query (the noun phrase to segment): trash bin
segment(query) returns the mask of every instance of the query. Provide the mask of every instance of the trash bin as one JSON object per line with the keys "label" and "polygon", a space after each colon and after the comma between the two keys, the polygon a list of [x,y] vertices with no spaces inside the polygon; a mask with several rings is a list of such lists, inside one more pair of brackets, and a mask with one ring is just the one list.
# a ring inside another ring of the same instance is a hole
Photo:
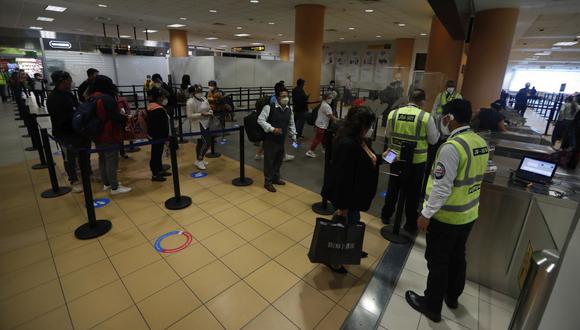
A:
{"label": "trash bin", "polygon": [[551,292],[556,276],[555,272],[559,258],[559,253],[555,250],[541,250],[533,253],[531,259],[529,269],[513,315],[510,324],[509,329],[537,329],[541,321],[546,304]]}

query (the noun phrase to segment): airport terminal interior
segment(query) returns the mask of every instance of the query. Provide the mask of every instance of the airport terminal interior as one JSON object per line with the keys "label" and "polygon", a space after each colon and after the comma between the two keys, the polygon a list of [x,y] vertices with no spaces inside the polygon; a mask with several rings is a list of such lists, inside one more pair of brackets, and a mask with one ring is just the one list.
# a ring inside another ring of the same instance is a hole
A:
{"label": "airport terminal interior", "polygon": [[258,0],[168,1],[0,0],[0,329],[274,329],[372,329],[387,330],[448,329],[494,330],[515,329],[580,330],[578,276],[580,272],[580,171],[580,0]]}

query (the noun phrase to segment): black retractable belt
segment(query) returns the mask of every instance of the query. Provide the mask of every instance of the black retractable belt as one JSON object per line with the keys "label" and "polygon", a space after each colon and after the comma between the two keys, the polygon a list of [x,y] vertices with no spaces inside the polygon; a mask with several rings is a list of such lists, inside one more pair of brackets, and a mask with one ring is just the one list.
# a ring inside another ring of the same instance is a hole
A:
{"label": "black retractable belt", "polygon": [[[411,142],[403,141],[401,145],[401,156],[400,158],[403,165],[402,171],[399,173],[401,185],[399,191],[395,216],[395,221],[393,225],[384,226],[381,230],[382,237],[388,240],[392,243],[399,244],[405,244],[410,242],[410,238],[400,235],[400,230],[407,191],[407,185],[404,183],[407,181],[410,168],[412,166],[412,162],[416,146],[416,142]],[[407,219],[407,221],[414,221],[417,219]]]}
{"label": "black retractable belt", "polygon": [[61,187],[59,186],[55,168],[55,164],[52,155],[48,133],[46,128],[41,128],[41,134],[42,142],[46,159],[48,166],[49,175],[51,183],[51,189],[45,191],[41,193],[41,197],[46,198],[52,198],[60,196],[69,193],[72,189],[69,187]]}
{"label": "black retractable belt", "polygon": [[48,166],[44,152],[43,147],[41,140],[38,123],[37,122],[37,117],[34,113],[31,117],[31,131],[32,135],[31,137],[36,144],[39,157],[40,163],[32,166],[31,168],[36,170],[39,169],[43,169],[48,168]]}
{"label": "black retractable belt", "polygon": [[253,184],[253,179],[245,177],[245,140],[244,127],[242,124],[239,128],[239,147],[240,169],[240,177],[231,181],[234,186],[248,186]]}
{"label": "black retractable belt", "polygon": [[176,151],[178,146],[174,123],[170,120],[171,135],[170,140],[170,156],[171,160],[172,174],[174,190],[174,196],[165,201],[165,206],[167,209],[174,210],[184,209],[192,204],[192,199],[187,196],[181,195],[180,189],[179,174]]}

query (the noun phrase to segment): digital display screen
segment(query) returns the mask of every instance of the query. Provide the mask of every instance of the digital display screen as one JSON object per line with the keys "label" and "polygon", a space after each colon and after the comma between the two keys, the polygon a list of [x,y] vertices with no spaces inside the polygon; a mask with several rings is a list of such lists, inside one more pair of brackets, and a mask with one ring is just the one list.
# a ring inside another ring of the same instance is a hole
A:
{"label": "digital display screen", "polygon": [[547,177],[552,177],[556,169],[556,164],[549,162],[526,157],[524,157],[521,164],[520,169],[521,170]]}
{"label": "digital display screen", "polygon": [[383,160],[384,159],[387,163],[392,164],[394,162],[397,156],[397,153],[391,150],[384,156]]}

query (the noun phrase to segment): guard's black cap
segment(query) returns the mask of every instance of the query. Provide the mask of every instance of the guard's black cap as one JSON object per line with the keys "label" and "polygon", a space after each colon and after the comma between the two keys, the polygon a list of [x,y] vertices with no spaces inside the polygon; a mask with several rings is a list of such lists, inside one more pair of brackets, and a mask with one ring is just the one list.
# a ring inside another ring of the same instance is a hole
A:
{"label": "guard's black cap", "polygon": [[472,107],[470,102],[466,100],[460,99],[454,99],[443,106],[443,115],[451,114],[457,122],[464,124],[470,123],[472,115]]}

